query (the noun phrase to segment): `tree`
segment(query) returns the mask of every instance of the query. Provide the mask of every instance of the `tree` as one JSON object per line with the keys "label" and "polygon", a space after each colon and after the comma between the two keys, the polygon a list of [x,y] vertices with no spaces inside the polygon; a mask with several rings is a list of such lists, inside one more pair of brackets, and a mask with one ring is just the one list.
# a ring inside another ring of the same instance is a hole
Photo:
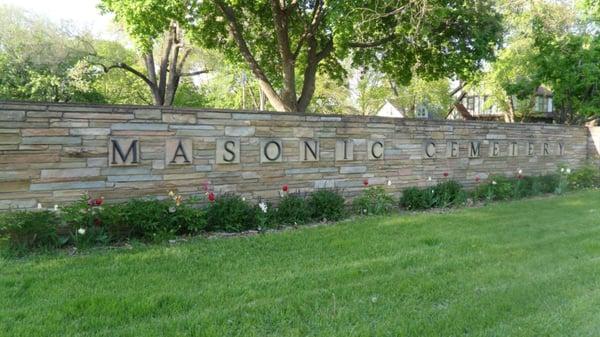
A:
{"label": "tree", "polygon": [[144,59],[145,72],[139,70],[135,67],[125,62],[119,62],[109,65],[100,64],[106,73],[113,69],[122,69],[136,76],[144,82],[150,90],[155,105],[173,105],[182,78],[199,75],[209,71],[205,69],[189,69],[188,61],[194,49],[185,42],[184,18],[188,16],[190,7],[184,1],[171,0],[151,1],[123,0],[102,0],[101,9],[115,14],[116,20],[124,25],[126,30],[135,42]]}
{"label": "tree", "polygon": [[355,64],[390,75],[399,82],[408,83],[413,73],[432,79],[456,74],[466,78],[480,66],[482,61],[490,58],[501,37],[500,17],[490,0],[370,0],[366,1],[344,0],[190,0],[186,1],[168,0],[123,1],[103,0],[104,6],[117,14],[133,36],[153,39],[174,21],[186,30],[199,47],[220,50],[228,61],[247,66],[275,110],[305,112],[315,92],[317,73],[327,74],[330,78],[339,79],[345,76],[339,60],[350,56]]}
{"label": "tree", "polygon": [[98,74],[86,66],[85,58],[89,51],[86,45],[80,41],[86,36],[75,36],[70,33],[68,27],[60,27],[43,18],[17,8],[6,6],[0,6],[0,67],[0,98],[58,102],[67,102],[76,101],[81,102],[104,101],[104,97],[94,89],[92,83],[98,78]]}

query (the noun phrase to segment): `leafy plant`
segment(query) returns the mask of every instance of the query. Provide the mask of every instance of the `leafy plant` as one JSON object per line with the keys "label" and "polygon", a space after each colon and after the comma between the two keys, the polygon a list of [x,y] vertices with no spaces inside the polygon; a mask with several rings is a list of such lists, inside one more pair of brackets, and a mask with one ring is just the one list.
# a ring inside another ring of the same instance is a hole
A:
{"label": "leafy plant", "polygon": [[286,194],[281,200],[277,208],[277,222],[282,225],[299,225],[307,223],[311,218],[311,210],[306,199],[298,195],[290,194]]}
{"label": "leafy plant", "polygon": [[245,230],[257,228],[256,209],[251,205],[240,197],[235,195],[224,195],[212,201],[207,210],[207,221],[208,229],[214,231],[239,232]]}
{"label": "leafy plant", "polygon": [[56,213],[49,211],[14,211],[6,213],[0,215],[0,238],[5,238],[8,244],[9,249],[18,252],[23,252],[31,249],[42,248],[57,248],[63,244],[57,233],[57,228],[60,222]]}
{"label": "leafy plant", "polygon": [[567,176],[568,185],[569,189],[580,189],[589,188],[600,187],[600,169],[597,168],[591,165],[587,165],[573,171],[570,175]]}
{"label": "leafy plant", "polygon": [[363,190],[359,196],[355,198],[352,205],[355,213],[363,215],[380,215],[390,213],[394,206],[394,198],[388,194],[382,186],[378,186],[376,187],[370,187]]}
{"label": "leafy plant", "polygon": [[337,192],[333,190],[323,189],[313,192],[308,199],[308,205],[311,212],[311,218],[318,221],[335,221],[344,218],[346,214],[344,198]]}
{"label": "leafy plant", "polygon": [[400,205],[404,208],[408,210],[422,210],[427,209],[433,207],[434,203],[434,192],[435,192],[433,188],[427,188],[409,187],[403,191],[402,195],[400,199]]}
{"label": "leafy plant", "polygon": [[433,203],[435,207],[439,207],[444,208],[458,205],[462,203],[466,200],[466,195],[461,184],[453,180],[449,180],[437,184],[433,189]]}

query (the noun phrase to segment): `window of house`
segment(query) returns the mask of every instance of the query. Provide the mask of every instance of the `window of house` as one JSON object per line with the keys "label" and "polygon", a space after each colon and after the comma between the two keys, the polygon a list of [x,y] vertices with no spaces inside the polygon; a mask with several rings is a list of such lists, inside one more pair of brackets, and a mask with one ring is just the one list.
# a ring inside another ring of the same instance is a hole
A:
{"label": "window of house", "polygon": [[551,102],[552,98],[543,96],[536,96],[536,100],[535,109],[536,112],[550,112],[550,107],[552,103]]}
{"label": "window of house", "polygon": [[421,105],[417,107],[416,112],[416,117],[419,118],[426,118],[428,117],[428,113],[426,107],[422,105]]}
{"label": "window of house", "polygon": [[473,112],[475,109],[475,97],[473,96],[468,96],[467,99],[467,110],[470,110],[468,111]]}

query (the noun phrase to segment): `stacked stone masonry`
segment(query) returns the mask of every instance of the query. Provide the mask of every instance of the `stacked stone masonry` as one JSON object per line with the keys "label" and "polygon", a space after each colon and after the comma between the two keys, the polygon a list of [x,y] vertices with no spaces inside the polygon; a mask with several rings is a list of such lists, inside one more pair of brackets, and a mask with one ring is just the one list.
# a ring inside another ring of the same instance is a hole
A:
{"label": "stacked stone masonry", "polygon": [[432,185],[444,179],[455,179],[468,186],[475,184],[475,177],[485,178],[492,174],[513,175],[520,169],[526,175],[536,175],[554,171],[562,164],[573,168],[598,159],[600,152],[600,128],[535,124],[509,124],[489,122],[467,122],[350,116],[305,115],[284,113],[182,109],[126,106],[102,106],[0,102],[0,210],[34,208],[39,203],[46,205],[62,204],[76,200],[85,192],[113,201],[146,196],[164,197],[171,189],[185,195],[203,193],[206,183],[218,194],[235,193],[253,200],[264,199],[277,201],[283,184],[287,184],[292,192],[306,193],[321,188],[337,188],[350,198],[362,190],[365,179],[371,186],[380,185],[398,196],[405,187]]}

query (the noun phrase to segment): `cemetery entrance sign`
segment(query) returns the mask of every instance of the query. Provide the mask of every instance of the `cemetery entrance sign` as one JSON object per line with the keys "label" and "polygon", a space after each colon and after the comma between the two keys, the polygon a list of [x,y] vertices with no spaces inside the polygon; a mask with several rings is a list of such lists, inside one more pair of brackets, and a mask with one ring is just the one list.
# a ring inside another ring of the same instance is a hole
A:
{"label": "cemetery entrance sign", "polygon": [[364,179],[371,185],[382,185],[391,193],[399,194],[407,186],[434,184],[446,174],[467,186],[475,185],[475,178],[484,179],[491,174],[514,175],[519,169],[526,175],[536,175],[554,171],[561,164],[575,168],[596,157],[599,131],[585,127],[533,124],[515,124],[404,119],[356,116],[303,115],[299,114],[117,106],[15,103],[0,103],[0,209],[35,207],[38,203],[53,204],[76,200],[84,192],[113,199],[149,196],[165,196],[170,189],[183,194],[199,194],[207,183],[218,193],[236,193],[251,199],[277,199],[282,185],[289,185],[291,191],[307,192],[320,188],[335,188],[350,197],[361,191]]}

